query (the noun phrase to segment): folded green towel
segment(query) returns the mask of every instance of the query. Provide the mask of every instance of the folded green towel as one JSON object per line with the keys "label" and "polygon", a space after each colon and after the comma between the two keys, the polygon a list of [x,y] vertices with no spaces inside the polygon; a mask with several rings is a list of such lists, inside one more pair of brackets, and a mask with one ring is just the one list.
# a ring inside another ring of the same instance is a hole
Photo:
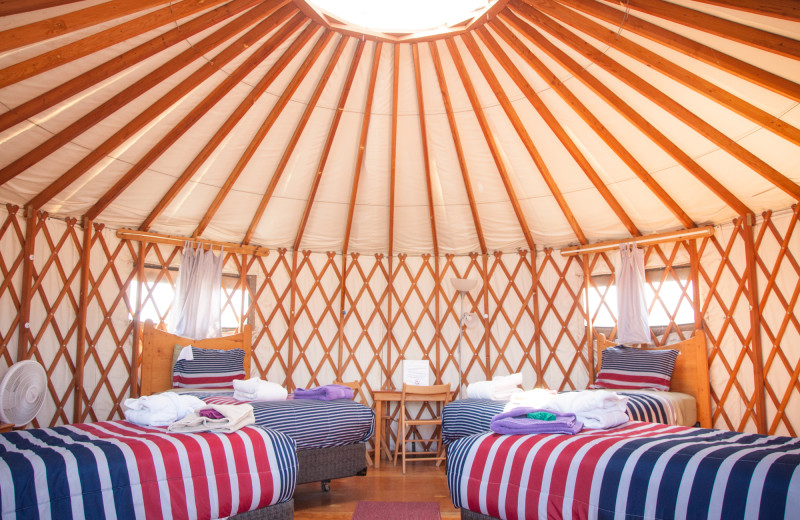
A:
{"label": "folded green towel", "polygon": [[553,421],[556,419],[556,415],[554,413],[546,412],[533,412],[526,414],[526,417],[537,420],[546,421]]}

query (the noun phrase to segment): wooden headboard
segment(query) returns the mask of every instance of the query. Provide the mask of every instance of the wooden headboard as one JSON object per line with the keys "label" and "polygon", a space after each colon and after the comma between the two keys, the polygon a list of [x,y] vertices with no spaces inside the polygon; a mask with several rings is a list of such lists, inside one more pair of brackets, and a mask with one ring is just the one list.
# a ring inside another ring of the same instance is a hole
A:
{"label": "wooden headboard", "polygon": [[148,395],[165,391],[172,388],[172,361],[175,344],[183,346],[192,345],[200,348],[228,350],[237,348],[241,348],[245,352],[244,363],[245,378],[250,378],[251,354],[251,328],[249,324],[244,325],[242,332],[229,336],[199,340],[195,340],[168,333],[157,329],[151,320],[147,320],[144,325],[142,340],[142,350],[141,355],[142,363],[140,395]]}
{"label": "wooden headboard", "polygon": [[[642,350],[666,350],[670,349],[679,350],[681,354],[677,357],[671,382],[671,391],[685,393],[695,397],[697,404],[697,417],[701,427],[706,428],[712,428],[711,415],[709,371],[705,337],[704,332],[700,330],[690,339],[677,343],[661,347],[647,347]],[[603,350],[618,343],[606,339],[605,335],[599,334],[597,341],[597,357],[598,366],[593,373],[597,373]]]}

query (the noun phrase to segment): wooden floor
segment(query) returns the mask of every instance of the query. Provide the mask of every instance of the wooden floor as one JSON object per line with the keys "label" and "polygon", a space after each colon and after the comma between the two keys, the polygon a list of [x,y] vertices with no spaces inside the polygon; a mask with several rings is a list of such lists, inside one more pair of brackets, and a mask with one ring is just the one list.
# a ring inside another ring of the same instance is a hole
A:
{"label": "wooden floor", "polygon": [[294,519],[299,520],[350,520],[359,500],[391,501],[439,502],[442,519],[460,519],[459,511],[454,508],[450,499],[446,479],[444,465],[436,467],[434,462],[419,462],[407,464],[406,475],[402,474],[401,467],[384,460],[380,469],[368,468],[367,476],[332,480],[330,492],[322,492],[319,483],[299,484],[294,495],[295,505]]}

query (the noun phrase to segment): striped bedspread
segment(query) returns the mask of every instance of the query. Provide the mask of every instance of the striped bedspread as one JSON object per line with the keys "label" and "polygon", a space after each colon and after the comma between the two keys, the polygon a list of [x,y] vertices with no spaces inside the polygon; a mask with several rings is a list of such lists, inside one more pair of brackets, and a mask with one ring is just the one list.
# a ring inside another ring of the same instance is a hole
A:
{"label": "striped bedspread", "polygon": [[798,518],[800,510],[800,439],[633,422],[610,430],[586,430],[576,435],[530,435],[504,436],[491,433],[466,437],[453,442],[449,448],[447,468],[448,485],[455,506],[506,520],[539,518],[754,519]]}
{"label": "striped bedspread", "polygon": [[[257,401],[249,402],[253,407],[257,425],[280,431],[290,437],[296,442],[298,450],[323,448],[348,445],[366,441],[373,436],[374,428],[374,413],[370,408],[348,399],[340,399],[328,401],[306,399],[290,400],[283,401]],[[243,403],[233,399],[232,392],[221,392],[209,393],[193,392],[192,394],[211,404],[232,404]]]}
{"label": "striped bedspread", "polygon": [[213,519],[251,510],[289,500],[294,492],[298,466],[294,442],[283,434],[258,427],[246,427],[233,434],[202,433],[198,434],[171,434],[162,429],[139,427],[125,421],[110,421],[13,432],[0,435],[0,510],[3,518],[81,519],[86,518],[156,519],[167,518]]}
{"label": "striped bedspread", "polygon": [[[443,444],[448,445],[455,440],[465,436],[481,433],[489,432],[492,417],[502,412],[508,401],[496,401],[484,399],[460,399],[448,403],[444,408],[442,414]],[[676,415],[674,407],[669,400],[658,395],[618,392],[618,394],[628,396],[627,413],[631,420],[669,424],[676,424]]]}

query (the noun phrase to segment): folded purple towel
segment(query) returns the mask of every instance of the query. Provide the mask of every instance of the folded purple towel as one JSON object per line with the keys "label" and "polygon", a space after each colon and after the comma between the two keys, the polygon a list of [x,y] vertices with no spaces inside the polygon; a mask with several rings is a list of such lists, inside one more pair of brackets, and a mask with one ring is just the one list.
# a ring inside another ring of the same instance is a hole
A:
{"label": "folded purple towel", "polygon": [[352,399],[354,394],[353,390],[347,386],[331,384],[309,389],[297,388],[293,395],[294,399],[309,399],[324,400],[347,399]]}
{"label": "folded purple towel", "polygon": [[[583,423],[577,420],[575,414],[569,413],[560,413],[549,410],[543,410],[525,407],[521,407],[497,415],[492,418],[490,426],[491,430],[496,433],[509,435],[551,433],[574,434],[580,432],[583,427]],[[555,420],[547,421],[539,420],[526,417],[527,413],[546,412],[555,414]]]}
{"label": "folded purple towel", "polygon": [[226,417],[222,413],[212,408],[206,408],[198,411],[198,415],[208,418],[213,419],[223,419]]}

